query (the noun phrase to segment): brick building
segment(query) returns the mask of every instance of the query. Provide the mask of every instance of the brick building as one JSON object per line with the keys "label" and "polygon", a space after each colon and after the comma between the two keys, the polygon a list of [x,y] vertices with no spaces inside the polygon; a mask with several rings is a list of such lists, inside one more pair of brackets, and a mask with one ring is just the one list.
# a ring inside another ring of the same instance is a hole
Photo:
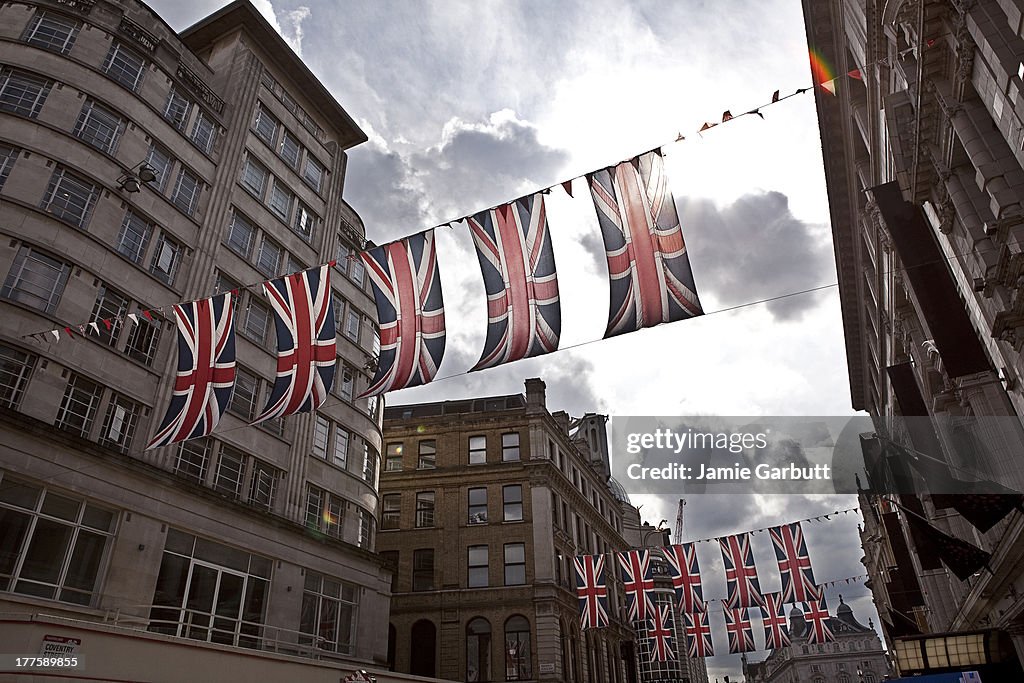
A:
{"label": "brick building", "polygon": [[[815,88],[829,201],[853,408],[870,412],[878,435],[927,457],[949,476],[962,481],[990,480],[1017,491],[1024,491],[1024,391],[1022,259],[1024,170],[1024,19],[1024,5],[1018,0],[836,0],[803,2],[808,41],[813,53],[840,76],[835,96]],[[1024,513],[1011,510],[989,529],[967,521],[985,513],[975,497],[934,497],[917,472],[906,470],[905,459],[878,458],[868,438],[869,471],[863,493],[865,562],[883,631],[903,675],[970,668],[1008,677],[1024,675]],[[908,515],[992,554],[987,569],[959,580],[935,551],[932,532],[908,526]],[[912,482],[895,497],[879,498],[893,481]],[[914,430],[899,418],[916,420]]]}
{"label": "brick building", "polygon": [[388,407],[384,416],[385,454],[381,482],[379,553],[395,568],[388,655],[397,671],[463,681],[517,680],[622,683],[637,681],[632,631],[622,617],[621,585],[611,579],[611,628],[581,631],[571,559],[578,554],[606,553],[626,548],[621,488],[610,479],[605,416],[589,414],[579,419],[546,409],[544,382],[530,378],[524,394]]}
{"label": "brick building", "polygon": [[[381,430],[379,402],[353,399],[369,381],[363,369],[376,351],[371,296],[360,263],[346,257],[365,243],[362,222],[342,197],[349,148],[367,139],[359,127],[250,3],[234,2],[178,34],[143,3],[132,0],[42,0],[0,6],[0,312],[0,611],[22,615],[0,626],[0,639],[36,653],[40,631],[78,634],[93,677],[148,679],[144,666],[176,670],[184,660],[200,667],[191,678],[209,680],[229,668],[238,679],[338,679],[339,670],[385,662],[389,575],[373,552]],[[276,373],[276,345],[270,308],[259,293],[242,289],[235,311],[238,376],[229,410],[214,437],[149,451],[143,449],[169,402],[176,353],[173,323],[142,312],[324,263],[338,257],[332,280],[339,326],[339,367],[333,394],[320,413],[246,426],[262,405]],[[72,326],[74,337],[39,342],[23,335]],[[127,648],[140,653],[138,658],[98,656]],[[81,330],[77,323],[114,320]]]}

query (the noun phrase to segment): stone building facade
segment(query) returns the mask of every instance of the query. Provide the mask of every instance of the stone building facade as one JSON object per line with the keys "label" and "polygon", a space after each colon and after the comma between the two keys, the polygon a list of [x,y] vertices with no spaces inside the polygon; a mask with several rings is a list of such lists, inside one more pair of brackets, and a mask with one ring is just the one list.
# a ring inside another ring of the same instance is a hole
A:
{"label": "stone building facade", "polygon": [[750,663],[744,654],[742,662],[745,683],[878,683],[888,677],[889,665],[880,640],[872,624],[864,625],[858,621],[849,605],[843,602],[840,595],[840,604],[828,621],[835,638],[835,642],[822,644],[807,644],[809,628],[801,611],[794,606],[790,614],[790,632],[793,643],[790,647],[772,650],[762,662]]}
{"label": "stone building facade", "polygon": [[384,420],[385,457],[381,477],[381,522],[377,548],[394,569],[389,655],[395,671],[461,681],[519,680],[585,683],[633,683],[637,680],[633,634],[621,610],[624,599],[612,565],[608,565],[611,627],[581,631],[572,563],[574,555],[612,552],[626,548],[621,488],[610,486],[605,416],[589,414],[578,419],[547,409],[543,381],[529,378],[523,394],[387,407]]}
{"label": "stone building facade", "polygon": [[[372,300],[361,265],[347,256],[364,245],[363,223],[342,197],[349,148],[366,140],[366,135],[251,4],[236,1],[178,34],[143,3],[130,0],[41,0],[0,6],[0,307],[4,320],[0,341],[0,610],[38,619],[101,621],[137,642],[152,664],[186,644],[198,662],[234,661],[238,674],[274,670],[253,649],[321,659],[343,668],[385,662],[389,575],[374,552],[381,404],[358,399],[376,344]],[[247,426],[264,402],[276,372],[276,340],[268,302],[250,284],[337,259],[332,275],[338,324],[338,380],[321,413]],[[238,288],[235,314],[238,374],[229,411],[213,437],[147,451],[144,447],[168,405],[176,364],[175,330],[171,320],[145,311]],[[25,335],[68,327],[59,342]],[[118,671],[123,677],[147,678],[141,670]]]}
{"label": "stone building facade", "polygon": [[[853,408],[871,413],[877,434],[930,458],[957,479],[992,480],[1015,491],[1023,491],[1024,377],[1021,274],[1024,180],[1024,36],[1020,0],[806,0],[803,4],[810,49],[839,76],[835,95],[815,88],[837,268]],[[948,633],[976,633],[991,641],[989,664],[1019,673],[1024,647],[1024,513],[1011,511],[987,532],[973,526],[962,513],[974,501],[936,499],[913,471],[914,490],[879,500],[895,476],[890,458],[869,473],[862,498],[865,520],[862,536],[870,584],[890,648],[902,638]],[[907,527],[908,514],[992,554],[988,568],[961,581],[939,560],[925,535]],[[964,441],[985,458],[979,463],[965,458]],[[910,430],[896,418],[913,418],[926,428]],[[936,669],[928,664],[902,673]]]}

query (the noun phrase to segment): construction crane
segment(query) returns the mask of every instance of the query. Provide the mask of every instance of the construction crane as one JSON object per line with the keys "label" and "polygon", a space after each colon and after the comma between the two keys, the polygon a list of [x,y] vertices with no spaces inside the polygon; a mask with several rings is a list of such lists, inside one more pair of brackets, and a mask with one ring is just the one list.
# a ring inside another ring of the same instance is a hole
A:
{"label": "construction crane", "polygon": [[684,539],[684,509],[686,502],[684,498],[679,499],[675,528],[675,540],[677,544],[682,543]]}

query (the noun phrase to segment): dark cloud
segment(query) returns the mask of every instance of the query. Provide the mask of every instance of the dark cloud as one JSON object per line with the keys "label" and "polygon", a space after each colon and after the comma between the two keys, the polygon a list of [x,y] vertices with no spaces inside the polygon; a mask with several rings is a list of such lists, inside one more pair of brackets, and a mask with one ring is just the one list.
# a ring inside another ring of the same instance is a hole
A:
{"label": "dark cloud", "polygon": [[395,152],[389,152],[371,144],[364,144],[351,151],[346,179],[345,196],[363,220],[368,238],[380,244],[417,232],[426,226],[428,200],[422,191],[409,182],[410,172],[408,162]]}
{"label": "dark cloud", "polygon": [[[777,191],[744,195],[728,206],[719,209],[711,200],[682,197],[676,201],[687,237],[698,288],[712,292],[725,307],[786,294],[831,282],[834,277],[831,247],[828,241],[814,232],[810,225],[794,217],[789,208],[787,196]],[[771,302],[766,307],[778,321],[795,321],[821,300],[813,295],[799,295]]]}

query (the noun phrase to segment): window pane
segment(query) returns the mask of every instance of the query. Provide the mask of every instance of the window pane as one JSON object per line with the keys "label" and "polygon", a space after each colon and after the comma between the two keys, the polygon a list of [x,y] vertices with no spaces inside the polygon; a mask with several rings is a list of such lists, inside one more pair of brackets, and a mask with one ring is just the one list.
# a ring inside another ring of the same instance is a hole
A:
{"label": "window pane", "polygon": [[80,375],[72,374],[67,384],[55,425],[58,427],[83,436],[88,436],[92,426],[102,393],[102,387],[98,384],[87,379]]}
{"label": "window pane", "polygon": [[268,204],[272,212],[287,223],[290,217],[292,203],[294,196],[280,180],[275,179],[273,185]]}
{"label": "window pane", "polygon": [[150,270],[156,277],[167,284],[172,284],[175,276],[179,261],[181,249],[179,244],[165,233],[161,233],[154,252]]}
{"label": "window pane", "polygon": [[146,163],[156,175],[156,179],[150,182],[149,185],[161,193],[165,190],[174,160],[169,152],[153,143],[146,158]]}
{"label": "window pane", "polygon": [[469,442],[469,464],[482,464],[486,462],[486,436],[480,435],[470,437]]}
{"label": "window pane", "polygon": [[191,101],[185,96],[172,87],[169,93],[168,99],[166,103],[163,115],[177,130],[183,130],[187,122],[190,109],[192,105]]}
{"label": "window pane", "polygon": [[59,15],[38,11],[28,26],[24,36],[25,42],[44,49],[63,54],[69,53],[73,45],[81,23]]}
{"label": "window pane", "polygon": [[520,459],[519,440],[519,433],[507,433],[502,435],[502,457],[503,461],[516,461]]}
{"label": "window pane", "polygon": [[324,168],[317,159],[313,158],[312,154],[307,154],[303,177],[306,183],[319,193],[322,188],[322,182],[324,174]]}
{"label": "window pane", "polygon": [[124,121],[117,113],[92,100],[88,100],[83,107],[73,133],[88,144],[104,152],[113,153],[124,127]]}
{"label": "window pane", "polygon": [[286,130],[283,134],[279,150],[280,155],[290,167],[294,169],[298,167],[298,163],[301,150],[301,147],[296,139]]}
{"label": "window pane", "polygon": [[64,586],[90,592],[94,588],[107,537],[96,533],[80,530],[75,543],[75,548],[65,577]]}
{"label": "window pane", "polygon": [[262,200],[266,187],[269,174],[267,170],[250,158],[247,157],[244,163],[241,179],[242,185],[260,199]]}
{"label": "window pane", "polygon": [[71,526],[42,518],[38,518],[28,547],[19,578],[55,584],[59,579],[60,572],[68,552],[73,531]]}
{"label": "window pane", "polygon": [[217,130],[216,125],[212,119],[204,112],[200,110],[196,117],[192,130],[191,137],[192,141],[205,153],[209,154],[212,150],[216,135]]}
{"label": "window pane", "polygon": [[258,136],[270,145],[274,145],[277,133],[279,123],[260,103],[257,108],[254,124],[254,130]]}
{"label": "window pane", "polygon": [[122,452],[127,452],[131,445],[141,408],[139,404],[119,394],[112,394],[99,438],[100,443]]}
{"label": "window pane", "polygon": [[98,291],[96,300],[94,304],[91,319],[97,322],[100,340],[107,345],[113,345],[117,342],[123,319],[128,310],[128,300],[125,295],[106,284],[101,284]]}
{"label": "window pane", "polygon": [[70,173],[66,169],[58,168],[51,177],[49,185],[41,207],[57,218],[78,227],[84,227],[88,221],[89,215],[98,195],[95,185]]}
{"label": "window pane", "polygon": [[256,406],[259,384],[256,375],[239,366],[236,370],[236,378],[229,408],[247,420],[251,420],[255,415]]}
{"label": "window pane", "polygon": [[30,515],[0,507],[0,590],[7,590],[8,582],[7,578],[11,576],[15,568],[31,519]]}
{"label": "window pane", "polygon": [[419,442],[419,453],[418,468],[423,469],[433,469],[436,465],[436,441],[431,440],[429,441],[423,441]]}
{"label": "window pane", "polygon": [[247,219],[236,212],[233,212],[231,222],[229,226],[226,243],[230,248],[241,256],[246,259],[250,258],[256,235],[256,229]]}
{"label": "window pane", "polygon": [[279,246],[268,239],[265,236],[260,247],[256,265],[258,269],[266,275],[273,277],[278,275],[280,270],[283,253],[283,249]]}
{"label": "window pane", "polygon": [[136,90],[142,79],[145,63],[141,56],[119,43],[115,42],[108,53],[104,66],[104,70],[110,78],[132,91]]}
{"label": "window pane", "polygon": [[202,189],[202,183],[197,176],[187,169],[182,168],[179,173],[175,187],[171,200],[175,205],[188,215],[192,216],[197,208]]}
{"label": "window pane", "polygon": [[143,258],[151,230],[151,225],[144,219],[129,209],[125,214],[118,240],[118,251],[134,263],[139,263]]}
{"label": "window pane", "polygon": [[125,355],[146,365],[151,365],[159,348],[159,340],[161,328],[157,322],[150,322],[140,315],[137,322],[131,328],[125,348]]}
{"label": "window pane", "polygon": [[0,71],[0,109],[19,115],[29,117],[37,116],[50,90],[52,82],[26,73],[7,68]]}
{"label": "window pane", "polygon": [[293,229],[307,241],[311,239],[319,223],[319,219],[303,202],[298,202],[293,225]]}
{"label": "window pane", "polygon": [[[36,356],[5,345],[0,345],[0,405],[17,408],[19,404],[36,362]],[[4,483],[0,483],[1,488]]]}
{"label": "window pane", "polygon": [[240,495],[245,466],[245,455],[226,447],[223,447],[219,458],[215,480],[214,489],[232,497]]}

